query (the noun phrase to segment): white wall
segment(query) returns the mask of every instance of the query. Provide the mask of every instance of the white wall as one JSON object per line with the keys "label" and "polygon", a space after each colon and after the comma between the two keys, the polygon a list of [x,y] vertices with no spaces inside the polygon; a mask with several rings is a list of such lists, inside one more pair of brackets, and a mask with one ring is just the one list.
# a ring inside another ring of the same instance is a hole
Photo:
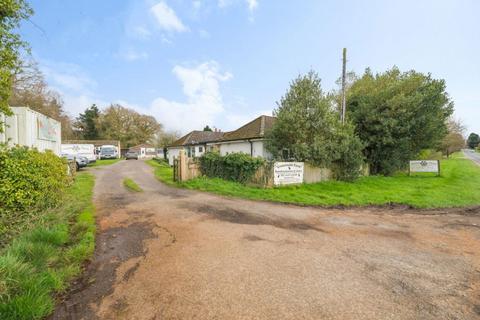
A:
{"label": "white wall", "polygon": [[220,153],[223,157],[227,154],[234,153],[240,153],[238,152],[245,153],[249,155],[250,155],[251,151],[251,147],[249,142],[247,141],[237,141],[239,142],[234,142],[224,143],[220,144]]}
{"label": "white wall", "polygon": [[184,148],[168,148],[168,154],[167,152],[168,157],[168,161],[171,166],[173,166],[174,162],[174,159],[179,157],[179,152]]}
{"label": "white wall", "polygon": [[[17,145],[27,146],[33,148],[37,148],[39,151],[52,150],[55,154],[60,155],[61,151],[61,124],[57,121],[47,117],[37,112],[25,107],[11,107],[13,114],[14,115],[6,117],[5,124],[5,134],[0,139],[12,146]],[[47,120],[51,125],[53,130],[51,139],[42,139],[39,134],[39,129],[38,127],[39,119]]]}
{"label": "white wall", "polygon": [[225,143],[219,144],[220,150],[220,154],[223,156],[229,153],[237,153],[239,152],[254,156],[255,157],[261,157],[266,159],[270,159],[271,157],[270,153],[264,148],[264,143],[261,139],[260,141],[252,141],[252,146],[249,141],[236,141]]}

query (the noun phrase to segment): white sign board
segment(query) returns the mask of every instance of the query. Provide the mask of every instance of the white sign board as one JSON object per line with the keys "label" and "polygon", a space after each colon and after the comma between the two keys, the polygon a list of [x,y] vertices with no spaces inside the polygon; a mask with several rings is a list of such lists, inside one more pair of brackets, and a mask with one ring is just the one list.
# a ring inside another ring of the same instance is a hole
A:
{"label": "white sign board", "polygon": [[440,165],[439,160],[417,160],[413,161],[410,161],[409,171],[412,172],[427,172],[440,173]]}
{"label": "white sign board", "polygon": [[274,162],[274,185],[302,184],[303,183],[304,167],[304,162]]}

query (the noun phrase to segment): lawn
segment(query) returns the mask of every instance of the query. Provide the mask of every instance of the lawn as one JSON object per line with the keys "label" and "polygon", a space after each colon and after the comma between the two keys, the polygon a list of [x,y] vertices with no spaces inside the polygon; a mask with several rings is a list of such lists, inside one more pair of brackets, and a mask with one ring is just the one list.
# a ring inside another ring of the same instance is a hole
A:
{"label": "lawn", "polygon": [[135,192],[141,192],[143,191],[139,185],[133,180],[129,178],[125,178],[123,181],[123,185],[129,190]]}
{"label": "lawn", "polygon": [[331,206],[358,206],[398,204],[421,208],[459,207],[480,205],[480,168],[458,154],[447,160],[441,160],[441,169],[442,173],[440,177],[430,174],[419,174],[412,176],[402,173],[391,177],[377,176],[363,177],[352,183],[333,181],[311,184],[270,188],[265,189],[222,180],[202,177],[179,184],[172,182],[172,169],[167,166],[156,167],[155,173],[158,179],[171,185],[177,185],[185,188],[211,192],[223,195],[258,200],[263,200],[306,205]]}
{"label": "lawn", "polygon": [[90,167],[94,167],[101,166],[110,165],[122,160],[123,159],[106,159],[100,160],[101,159],[97,160],[96,161],[87,165]]}
{"label": "lawn", "polygon": [[50,212],[30,230],[20,235],[10,244],[0,252],[0,319],[42,319],[53,311],[55,304],[54,294],[64,292],[72,279],[80,274],[84,261],[92,255],[95,247],[95,227],[94,208],[91,200],[94,182],[94,176],[88,173],[79,173],[73,185],[69,187],[62,205]]}

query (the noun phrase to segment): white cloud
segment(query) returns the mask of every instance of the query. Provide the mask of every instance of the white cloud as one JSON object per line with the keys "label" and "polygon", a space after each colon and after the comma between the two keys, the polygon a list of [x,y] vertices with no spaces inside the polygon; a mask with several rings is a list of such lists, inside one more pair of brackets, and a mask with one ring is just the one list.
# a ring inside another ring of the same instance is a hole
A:
{"label": "white cloud", "polygon": [[159,27],[163,30],[173,32],[183,32],[188,31],[188,29],[177,16],[174,10],[168,6],[164,1],[158,3],[150,8],[151,13],[153,14]]}
{"label": "white cloud", "polygon": [[42,61],[41,65],[41,69],[50,84],[59,87],[69,90],[78,91],[85,91],[90,89],[96,86],[96,82],[90,78],[82,71],[80,67],[74,64],[64,63],[52,63],[48,61]]}
{"label": "white cloud", "polygon": [[178,65],[174,67],[172,72],[182,84],[182,90],[186,98],[186,102],[171,101],[165,98],[161,97],[154,100],[149,108],[148,112],[153,115],[169,130],[178,130],[184,132],[203,128],[205,125],[213,123],[216,117],[224,112],[224,108],[222,96],[220,90],[220,83],[228,80],[232,78],[231,74],[227,72],[221,72],[218,63],[214,61],[209,61],[191,68]]}
{"label": "white cloud", "polygon": [[252,12],[258,7],[258,1],[256,0],[246,0],[249,11]]}
{"label": "white cloud", "polygon": [[149,55],[145,52],[139,52],[135,50],[130,48],[131,49],[124,50],[120,50],[120,52],[116,55],[119,57],[124,60],[132,62],[132,61],[143,60],[148,59]]}
{"label": "white cloud", "polygon": [[53,62],[46,60],[40,60],[40,67],[45,76],[47,82],[49,86],[60,94],[64,102],[64,109],[70,114],[74,116],[82,112],[89,106],[94,103],[98,104],[99,106],[107,104],[97,97],[94,93],[97,83],[84,72],[81,67],[75,64],[57,62]]}
{"label": "white cloud", "polygon": [[[239,3],[241,1],[235,0],[218,0],[218,6],[221,8],[225,8],[232,5]],[[241,0],[245,3],[243,4],[246,4],[249,11],[252,12],[258,7],[258,0]]]}

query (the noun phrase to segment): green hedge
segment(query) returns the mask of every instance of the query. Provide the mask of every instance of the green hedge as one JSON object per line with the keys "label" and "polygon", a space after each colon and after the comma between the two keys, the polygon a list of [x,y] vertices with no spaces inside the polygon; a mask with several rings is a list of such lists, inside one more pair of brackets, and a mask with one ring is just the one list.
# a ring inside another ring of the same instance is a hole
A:
{"label": "green hedge", "polygon": [[62,198],[65,189],[71,178],[67,175],[66,160],[62,159],[50,152],[41,153],[36,150],[23,147],[7,148],[0,146],[0,247],[14,234],[29,225],[31,221],[39,218],[41,212],[58,204]]}
{"label": "green hedge", "polygon": [[254,175],[257,170],[264,162],[264,160],[260,158],[255,158],[243,153],[233,153],[223,156],[215,152],[206,152],[200,159],[201,173],[208,177],[216,177],[228,180],[244,183],[249,181]]}

